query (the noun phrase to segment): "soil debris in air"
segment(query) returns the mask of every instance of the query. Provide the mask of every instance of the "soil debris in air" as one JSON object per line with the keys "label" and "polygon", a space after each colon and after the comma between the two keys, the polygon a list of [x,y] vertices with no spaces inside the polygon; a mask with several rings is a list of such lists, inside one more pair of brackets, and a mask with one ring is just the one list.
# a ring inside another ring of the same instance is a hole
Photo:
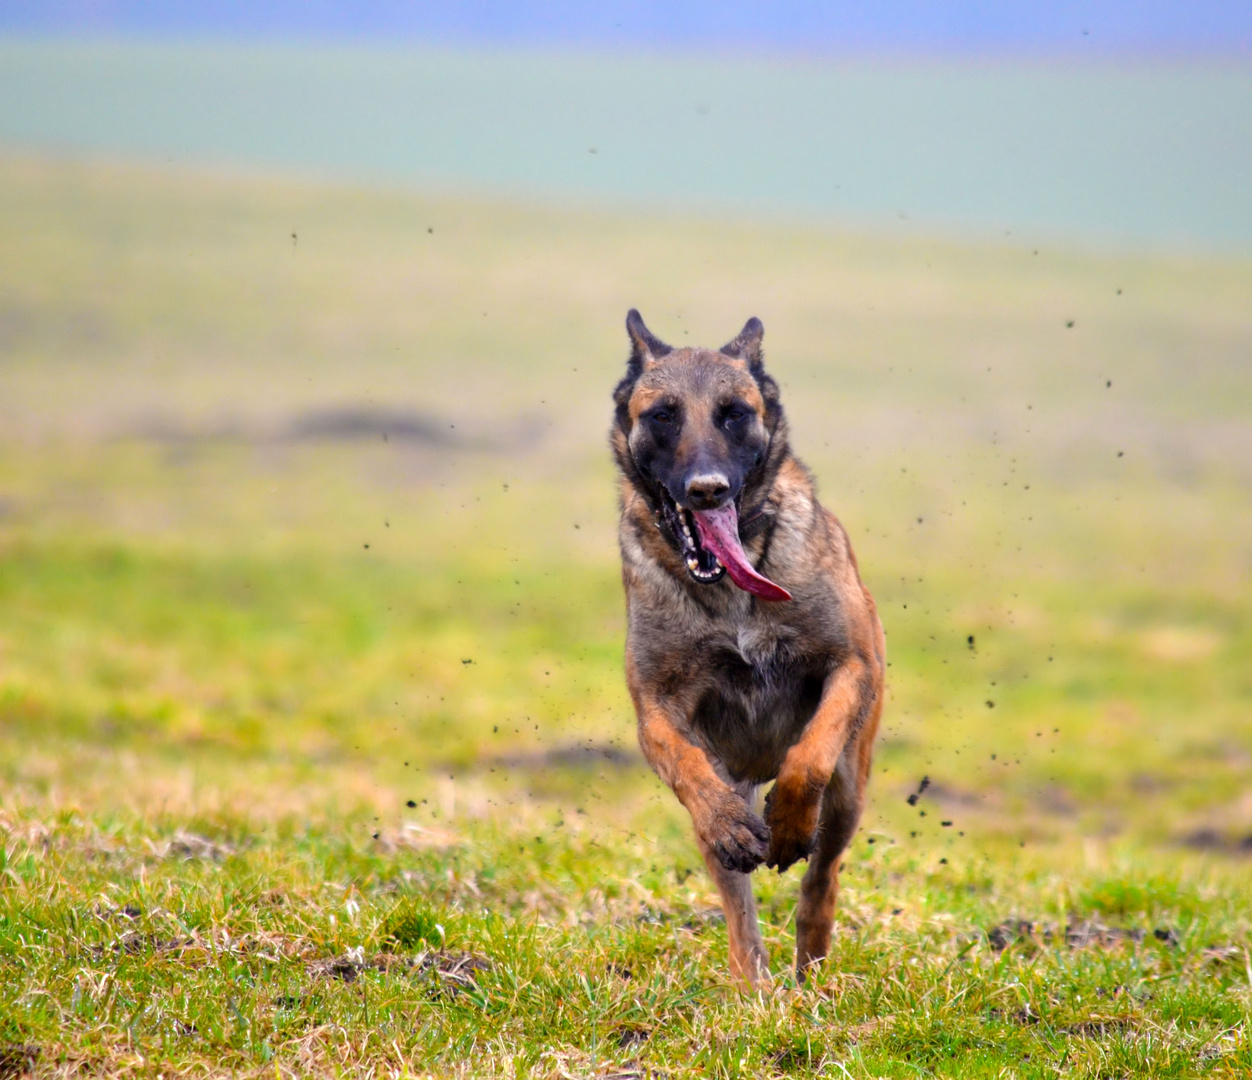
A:
{"label": "soil debris in air", "polygon": [[917,791],[909,795],[907,799],[908,805],[912,806],[916,806],[922,794],[924,794],[931,782],[929,776],[925,775],[920,782]]}

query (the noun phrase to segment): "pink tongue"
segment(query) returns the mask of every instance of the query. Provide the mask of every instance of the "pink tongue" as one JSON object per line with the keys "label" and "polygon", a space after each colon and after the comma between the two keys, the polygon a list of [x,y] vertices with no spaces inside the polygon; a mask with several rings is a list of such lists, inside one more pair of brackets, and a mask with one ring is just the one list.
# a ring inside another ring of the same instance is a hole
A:
{"label": "pink tongue", "polygon": [[733,582],[742,589],[769,601],[784,601],[792,598],[790,593],[758,573],[748,562],[739,538],[737,510],[732,502],[716,510],[692,512],[704,547],[713,553],[726,568]]}

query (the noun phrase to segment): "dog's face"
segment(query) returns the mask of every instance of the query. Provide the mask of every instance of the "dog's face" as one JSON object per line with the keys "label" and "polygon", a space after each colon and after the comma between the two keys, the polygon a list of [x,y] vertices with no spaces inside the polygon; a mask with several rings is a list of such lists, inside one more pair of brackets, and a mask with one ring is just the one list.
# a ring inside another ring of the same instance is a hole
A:
{"label": "dog's face", "polygon": [[628,410],[631,423],[628,441],[632,455],[641,470],[657,481],[677,506],[710,511],[738,497],[749,471],[761,464],[768,444],[762,394],[743,363],[709,351],[684,349],[673,353],[641,375],[630,398]]}
{"label": "dog's face", "polygon": [[729,570],[736,583],[765,597],[764,591],[743,584],[740,573],[759,578],[747,563],[739,542],[737,519],[744,488],[765,463],[777,417],[777,388],[763,372],[759,347],[763,331],[759,320],[750,320],[741,335],[719,350],[670,348],[651,335],[633,310],[626,323],[634,346],[627,376],[617,390],[619,434],[630,463],[647,485],[694,581],[709,584],[718,581]]}

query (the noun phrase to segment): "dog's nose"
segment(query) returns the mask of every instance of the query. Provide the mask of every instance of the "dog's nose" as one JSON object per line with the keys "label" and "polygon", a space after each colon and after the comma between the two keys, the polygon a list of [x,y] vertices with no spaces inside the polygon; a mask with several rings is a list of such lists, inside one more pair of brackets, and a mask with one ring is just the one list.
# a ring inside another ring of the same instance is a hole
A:
{"label": "dog's nose", "polygon": [[730,487],[727,477],[718,473],[708,473],[695,476],[689,479],[686,486],[689,505],[693,508],[703,510],[716,508]]}

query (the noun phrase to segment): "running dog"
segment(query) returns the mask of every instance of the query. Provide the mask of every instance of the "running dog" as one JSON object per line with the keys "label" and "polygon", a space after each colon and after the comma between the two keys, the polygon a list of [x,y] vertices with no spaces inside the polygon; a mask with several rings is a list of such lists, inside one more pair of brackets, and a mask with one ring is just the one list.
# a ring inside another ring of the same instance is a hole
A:
{"label": "running dog", "polygon": [[[625,321],[632,348],[625,376],[615,389],[611,446],[620,474],[620,544],[628,618],[626,673],[644,756],[690,814],[700,851],[720,893],[729,933],[731,973],[751,988],[769,980],[768,960],[759,929],[749,874],[762,863],[781,871],[807,858],[797,914],[796,972],[799,979],[829,951],[838,885],[838,862],[860,820],[884,695],[885,640],[874,601],[862,582],[846,531],[818,502],[811,474],[792,454],[777,384],[763,369],[761,321],[750,318],[738,336],[718,350],[670,347],[652,335],[635,309]],[[755,809],[757,786],[772,781],[761,817]]]}

